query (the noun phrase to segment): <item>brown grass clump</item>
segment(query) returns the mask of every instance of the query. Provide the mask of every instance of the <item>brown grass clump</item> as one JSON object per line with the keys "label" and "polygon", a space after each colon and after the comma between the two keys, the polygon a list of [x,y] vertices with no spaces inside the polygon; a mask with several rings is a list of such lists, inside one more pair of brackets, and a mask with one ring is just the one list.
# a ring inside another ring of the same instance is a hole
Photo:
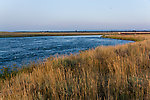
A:
{"label": "brown grass clump", "polygon": [[76,99],[74,100],[83,99],[111,99],[109,100],[118,99],[126,100],[143,99],[148,100],[150,97],[150,40],[145,40],[145,41],[128,44],[124,45],[103,47],[98,47],[94,49],[82,52],[79,54],[67,56],[59,57],[49,57],[46,61],[39,64],[31,65],[33,66],[32,70],[27,71],[23,71],[15,76],[8,80],[4,80],[1,84],[2,85],[1,90],[0,98],[7,100],[10,99],[17,99],[15,100],[24,99],[63,99],[61,100],[68,99]]}

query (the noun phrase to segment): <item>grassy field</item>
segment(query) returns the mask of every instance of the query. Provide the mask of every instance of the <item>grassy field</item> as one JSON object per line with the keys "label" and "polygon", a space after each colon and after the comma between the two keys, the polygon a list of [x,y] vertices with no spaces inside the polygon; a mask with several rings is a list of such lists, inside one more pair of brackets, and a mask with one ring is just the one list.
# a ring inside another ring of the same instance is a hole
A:
{"label": "grassy field", "polygon": [[109,38],[133,40],[138,42],[123,45],[113,46],[101,46],[91,50],[83,51],[79,54],[67,56],[55,57],[51,57],[42,62],[35,64],[34,63],[29,65],[28,68],[25,68],[15,73],[9,74],[5,73],[1,79],[0,88],[0,98],[7,100],[11,100],[16,99],[16,100],[23,99],[39,99],[43,100],[48,99],[63,99],[61,100],[68,99],[72,99],[76,100],[81,99],[96,99],[101,100],[107,99],[114,100],[118,99],[119,100],[149,100],[150,96],[150,35],[112,35],[108,36],[104,36],[105,38]]}
{"label": "grassy field", "polygon": [[97,35],[112,34],[118,34],[118,32],[0,32],[0,38],[5,37],[28,37],[43,36],[68,36],[83,35]]}
{"label": "grassy field", "polygon": [[108,38],[116,39],[127,40],[140,41],[146,40],[149,40],[150,39],[150,35],[104,35],[101,37]]}

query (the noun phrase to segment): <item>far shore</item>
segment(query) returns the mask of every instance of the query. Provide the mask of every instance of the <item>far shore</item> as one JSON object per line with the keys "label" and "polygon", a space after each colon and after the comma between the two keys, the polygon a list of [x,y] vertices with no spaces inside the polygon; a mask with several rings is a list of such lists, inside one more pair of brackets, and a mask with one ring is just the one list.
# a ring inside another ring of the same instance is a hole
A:
{"label": "far shore", "polygon": [[103,35],[114,34],[118,34],[118,32],[0,32],[0,38],[15,37],[28,37],[43,36],[69,36],[84,35]]}
{"label": "far shore", "polygon": [[98,32],[94,31],[96,32],[81,31],[76,31],[72,32],[74,31],[69,32],[65,31],[67,32],[63,31],[65,32],[48,32],[44,31],[46,32],[0,32],[0,38],[15,37],[28,37],[43,36],[69,36],[84,35],[117,35],[121,34],[125,35],[129,35],[132,34],[130,35],[137,34],[144,34],[142,33],[150,34],[150,32],[118,32],[120,31],[116,32],[106,32],[108,31],[104,32]]}
{"label": "far shore", "polygon": [[44,32],[0,32],[0,38],[16,37],[28,37],[43,36],[70,36],[85,35],[120,35],[118,34],[123,35],[127,35],[140,34],[144,34],[142,33],[146,34],[150,34],[150,32],[141,32],[143,31],[139,32],[132,32],[134,31],[129,32],[125,32],[113,31],[115,32],[111,31],[101,31],[103,32],[96,31],[98,32],[94,31],[93,32],[91,31],[66,31],[50,32],[46,31]]}

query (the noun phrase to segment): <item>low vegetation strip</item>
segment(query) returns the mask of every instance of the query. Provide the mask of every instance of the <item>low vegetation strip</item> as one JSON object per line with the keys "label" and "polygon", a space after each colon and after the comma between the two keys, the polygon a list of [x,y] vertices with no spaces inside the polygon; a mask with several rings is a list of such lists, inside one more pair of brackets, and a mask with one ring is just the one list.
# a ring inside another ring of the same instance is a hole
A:
{"label": "low vegetation strip", "polygon": [[139,34],[137,35],[144,34],[150,34],[150,32],[120,32],[120,34],[128,35]]}
{"label": "low vegetation strip", "polygon": [[118,32],[57,32],[59,33],[51,32],[0,32],[0,38],[13,37],[28,37],[43,36],[68,36],[83,35],[96,35],[111,34],[118,34]]}
{"label": "low vegetation strip", "polygon": [[139,41],[147,40],[150,39],[150,35],[104,35],[101,37],[106,38],[117,39],[126,40]]}
{"label": "low vegetation strip", "polygon": [[10,74],[10,78],[1,80],[0,87],[1,85],[0,94],[0,98],[8,100],[9,99],[40,99],[71,99],[76,99],[74,100],[83,99],[108,99],[112,100],[116,99],[129,100],[139,99],[144,100],[142,99],[148,100],[150,97],[150,39],[148,35],[130,36],[132,37],[121,35],[117,35],[115,36],[109,36],[110,39],[115,37],[123,39],[128,39],[140,41],[141,42],[137,42],[123,45],[114,46],[98,47],[95,49],[84,51],[79,54],[67,56],[55,57],[51,57],[42,62],[38,64],[31,64],[27,70],[23,70],[19,73],[14,76]]}

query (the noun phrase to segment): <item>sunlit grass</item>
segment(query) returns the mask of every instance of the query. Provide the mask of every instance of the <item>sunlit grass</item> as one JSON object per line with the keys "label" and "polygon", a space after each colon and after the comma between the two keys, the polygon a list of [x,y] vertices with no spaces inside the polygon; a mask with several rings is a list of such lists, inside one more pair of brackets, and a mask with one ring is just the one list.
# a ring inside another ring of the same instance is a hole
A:
{"label": "sunlit grass", "polygon": [[148,100],[150,97],[150,35],[138,35],[134,36],[130,35],[129,36],[121,35],[116,35],[112,36],[109,36],[109,38],[116,38],[134,40],[141,41],[124,45],[112,46],[106,46],[98,47],[95,49],[83,51],[79,54],[67,56],[55,57],[51,57],[42,62],[38,64],[31,64],[29,67],[18,72],[14,75],[10,74],[11,78],[2,79],[1,84],[1,90],[0,97],[3,99],[19,99],[53,99],[76,99],[74,100],[83,99],[120,99],[127,100],[132,99],[130,100],[138,99],[142,100],[143,99]]}
{"label": "sunlit grass", "polygon": [[150,39],[150,35],[104,35],[101,37],[108,38],[116,39],[127,40],[140,41],[141,41]]}

